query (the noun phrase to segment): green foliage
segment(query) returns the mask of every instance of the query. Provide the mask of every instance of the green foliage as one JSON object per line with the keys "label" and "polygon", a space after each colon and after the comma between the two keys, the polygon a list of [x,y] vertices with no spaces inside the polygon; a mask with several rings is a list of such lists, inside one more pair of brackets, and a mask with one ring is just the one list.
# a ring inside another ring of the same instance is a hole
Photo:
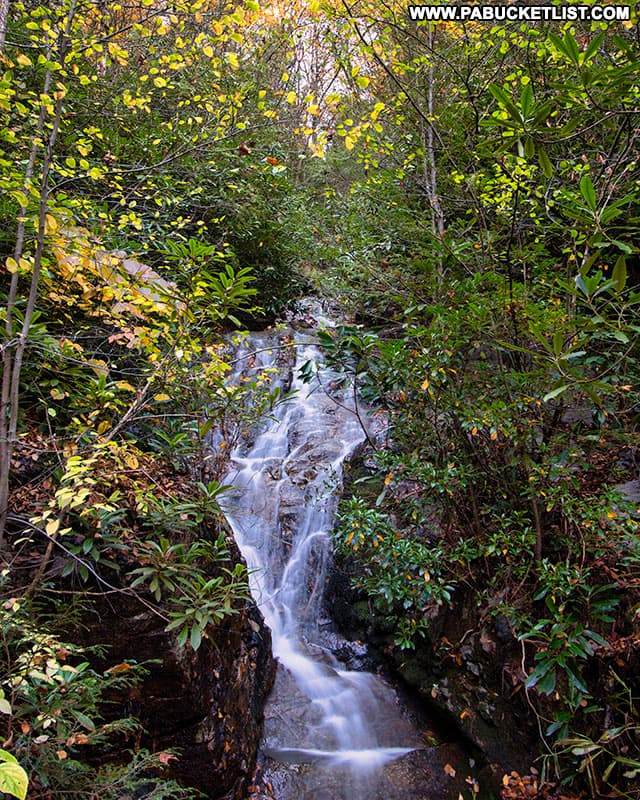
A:
{"label": "green foliage", "polygon": [[96,654],[60,640],[29,604],[22,604],[13,599],[1,621],[3,690],[11,700],[10,709],[5,716],[16,752],[34,785],[54,791],[67,791],[71,787],[80,793],[83,786],[92,787],[95,774],[83,761],[82,751],[91,745],[112,746],[122,737],[135,733],[140,726],[132,718],[117,718],[104,722],[105,700],[115,691],[135,685],[145,673],[144,668],[134,662],[115,666],[102,672],[96,671],[86,659]]}
{"label": "green foliage", "polygon": [[[637,451],[637,409],[632,389],[639,381],[635,236],[640,205],[637,162],[624,142],[637,141],[626,120],[639,95],[630,76],[637,70],[638,52],[633,32],[617,26],[564,26],[557,33],[527,26],[459,29],[417,25],[403,37],[404,25],[387,11],[374,48],[363,46],[353,64],[379,76],[380,88],[367,87],[343,112],[348,118],[336,131],[358,156],[362,171],[353,170],[346,188],[326,192],[334,215],[328,229],[340,239],[341,252],[323,286],[338,295],[361,326],[341,327],[324,338],[329,361],[356,381],[362,397],[385,408],[389,428],[368,477],[354,487],[355,497],[342,504],[336,543],[355,564],[355,582],[379,614],[386,614],[402,647],[420,646],[440,603],[466,607],[474,599],[480,616],[505,615],[523,648],[522,688],[549,738],[560,739],[558,758],[548,764],[569,782],[576,776],[567,760],[574,755],[594,795],[605,786],[632,787],[635,764],[624,764],[637,740],[635,713],[607,703],[615,636],[636,636],[638,512],[611,485],[637,476],[617,458],[621,450]],[[380,13],[364,3],[349,24],[361,34]],[[637,681],[630,675],[629,697],[638,697]]]}
{"label": "green foliage", "polygon": [[342,504],[339,516],[339,526],[336,533],[339,551],[356,554],[360,569],[354,584],[371,597],[377,611],[388,616],[397,627],[397,643],[402,647],[409,648],[415,646],[415,635],[425,635],[429,627],[428,612],[434,605],[438,606],[451,601],[453,587],[446,582],[447,568],[443,549],[418,540],[394,529],[387,515],[370,508],[360,499],[355,498]]}
{"label": "green foliage", "polygon": [[110,766],[102,767],[96,775],[96,785],[100,787],[100,795],[107,800],[120,800],[124,797],[133,795],[149,800],[193,800],[203,797],[202,793],[179,785],[176,781],[167,778],[162,775],[168,762],[178,759],[178,755],[171,750],[160,753],[151,753],[143,749],[131,753],[126,768]]}
{"label": "green foliage", "polygon": [[[229,553],[223,534],[213,543],[198,541],[188,545],[178,543],[173,545],[163,537],[159,542],[145,541],[138,544],[139,558],[143,565],[133,570],[132,588],[146,585],[157,601],[164,600],[164,607],[168,609],[168,631],[176,630],[178,644],[184,646],[188,641],[194,650],[198,649],[203,638],[208,636],[207,629],[210,625],[217,626],[226,618],[238,612],[239,604],[251,600],[248,592],[246,568],[241,562],[229,568]],[[183,508],[171,509],[181,517],[188,517],[191,510]],[[208,573],[213,567],[219,574],[212,577]]]}
{"label": "green foliage", "polygon": [[[225,461],[243,429],[286,399],[265,373],[250,381],[230,382],[222,331],[275,319],[305,287],[308,276],[340,299],[355,321],[322,336],[328,359],[367,401],[383,407],[390,425],[369,485],[342,507],[337,541],[359,565],[358,585],[394,627],[404,648],[429,631],[429,616],[465,591],[486,614],[506,614],[524,649],[524,691],[542,716],[557,699],[548,735],[562,736],[557,768],[575,756],[592,789],[634,779],[637,764],[626,751],[637,737],[636,686],[629,686],[611,713],[582,709],[603,690],[591,668],[616,632],[633,637],[638,545],[638,515],[609,486],[631,475],[615,462],[618,451],[638,449],[636,387],[640,381],[637,269],[640,196],[637,153],[638,40],[631,24],[463,26],[408,24],[393,7],[361,1],[347,16],[339,5],[316,4],[278,21],[257,3],[178,3],[167,16],[150,0],[134,8],[64,3],[11,3],[0,73],[0,253],[3,264],[0,425],[0,541],[11,508],[11,548],[39,556],[32,588],[65,579],[72,587],[130,581],[153,600],[180,642],[195,647],[246,599],[246,574],[230,564],[218,504]],[[2,715],[19,715],[18,694],[32,735],[24,750],[40,779],[78,784],[93,775],[66,743],[74,736],[98,737],[100,696],[108,682],[80,652],[61,661],[45,627],[24,621],[6,634],[13,661]],[[175,786],[144,786],[149,755],[134,756],[129,777],[112,774],[105,798],[148,790],[148,797],[181,796]],[[17,557],[7,561],[12,588],[23,586]],[[11,759],[0,762],[0,776],[16,769]]]}
{"label": "green foliage", "polygon": [[0,791],[4,792],[20,799],[25,800],[28,787],[28,777],[26,772],[18,763],[14,756],[10,753],[3,749],[0,749]]}

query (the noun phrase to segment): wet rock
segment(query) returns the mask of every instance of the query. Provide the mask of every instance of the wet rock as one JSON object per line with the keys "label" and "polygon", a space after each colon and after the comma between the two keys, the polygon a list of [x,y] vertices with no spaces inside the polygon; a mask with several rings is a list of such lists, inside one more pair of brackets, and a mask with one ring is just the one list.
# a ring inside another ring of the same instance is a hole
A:
{"label": "wet rock", "polygon": [[470,766],[469,761],[462,749],[450,744],[417,750],[390,764],[385,768],[385,794],[378,794],[379,800],[407,800],[407,798],[438,798],[438,800],[457,800],[461,796],[469,796],[473,791],[477,770],[475,766]]}
{"label": "wet rock", "polygon": [[516,641],[510,622],[504,615],[500,614],[494,619],[494,624],[496,636],[500,642],[510,644]]}
{"label": "wet rock", "polygon": [[357,671],[370,670],[374,667],[374,663],[369,655],[368,646],[364,643],[360,641],[350,641],[333,631],[329,631],[323,638],[324,643],[337,659],[345,665],[347,669]]}
{"label": "wet rock", "polygon": [[459,796],[490,797],[488,793],[475,794],[474,787],[478,787],[478,768],[470,763],[463,750],[453,745],[440,746],[414,750],[380,768],[363,768],[358,772],[333,767],[329,769],[321,762],[299,764],[289,763],[284,769],[281,761],[267,757],[264,766],[264,777],[273,787],[273,796],[281,800],[409,800],[458,800]]}
{"label": "wet rock", "polygon": [[262,730],[263,706],[272,683],[275,666],[271,656],[270,634],[257,610],[251,607],[230,618],[228,623],[210,631],[211,639],[204,639],[198,651],[177,647],[174,636],[165,632],[163,620],[147,611],[129,597],[118,596],[97,603],[94,610],[95,618],[88,620],[90,633],[83,636],[84,644],[110,642],[107,665],[126,661],[134,656],[138,662],[147,663],[149,671],[142,683],[122,692],[114,701],[130,715],[139,718],[145,730],[139,745],[156,752],[171,748],[180,749],[180,760],[171,763],[170,775],[184,785],[198,789],[211,799],[240,800],[244,797],[254,766]]}
{"label": "wet rock", "polygon": [[640,502],[640,479],[638,480],[633,480],[618,484],[614,488],[627,499],[633,502]]}
{"label": "wet rock", "polygon": [[461,736],[475,747],[490,764],[501,765],[507,772],[514,768],[526,771],[537,754],[538,736],[523,698],[512,693],[519,681],[521,652],[507,619],[498,617],[495,622],[481,620],[481,610],[461,597],[455,599],[451,607],[438,609],[430,624],[428,636],[418,642],[414,651],[404,651],[393,645],[394,630],[383,617],[376,614],[369,601],[351,587],[351,576],[356,568],[346,560],[337,559],[329,578],[327,606],[341,632],[352,639],[360,639],[367,643],[369,658],[400,677],[414,695],[421,699],[425,709],[439,722],[444,735],[455,739]]}

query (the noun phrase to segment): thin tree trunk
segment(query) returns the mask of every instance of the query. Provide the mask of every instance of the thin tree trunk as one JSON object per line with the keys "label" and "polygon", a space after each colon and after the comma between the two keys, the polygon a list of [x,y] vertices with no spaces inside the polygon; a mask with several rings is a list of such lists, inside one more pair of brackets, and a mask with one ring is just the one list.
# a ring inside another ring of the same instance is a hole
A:
{"label": "thin tree trunk", "polygon": [[9,0],[0,0],[0,54],[2,53],[5,44],[9,10]]}
{"label": "thin tree trunk", "polygon": [[[442,240],[444,236],[444,216],[440,202],[438,191],[438,181],[435,151],[434,128],[434,65],[432,60],[429,67],[427,78],[427,123],[423,117],[420,121],[423,155],[423,184],[430,206],[433,233],[438,239]],[[433,53],[434,37],[433,26],[429,26],[428,46],[433,60]],[[437,272],[438,280],[441,284],[444,278],[443,271],[442,256],[440,256]]]}
{"label": "thin tree trunk", "polygon": [[[53,119],[44,152],[40,184],[37,233],[31,281],[20,332],[16,337],[13,320],[18,288],[18,272],[12,275],[6,310],[6,321],[5,325],[7,337],[3,351],[3,368],[0,404],[0,548],[3,547],[8,510],[9,480],[11,461],[16,441],[19,413],[20,376],[29,332],[36,305],[45,241],[46,216],[49,197],[49,176],[52,164],[55,145],[60,125],[63,100],[61,95],[57,100]],[[64,32],[59,38],[59,63],[64,64],[77,1],[71,0]],[[26,208],[22,208],[17,231],[14,258],[18,264],[24,250]],[[28,193],[39,148],[34,143],[25,172],[25,193]],[[43,103],[37,125],[38,134],[44,133],[47,116]],[[47,71],[42,92],[48,94],[52,79],[52,72]],[[39,135],[33,141],[38,142]]]}

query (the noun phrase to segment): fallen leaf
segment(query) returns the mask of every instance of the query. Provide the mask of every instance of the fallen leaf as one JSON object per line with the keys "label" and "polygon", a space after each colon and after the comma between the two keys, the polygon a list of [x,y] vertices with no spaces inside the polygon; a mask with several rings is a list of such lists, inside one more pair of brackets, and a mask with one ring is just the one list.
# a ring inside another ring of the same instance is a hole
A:
{"label": "fallen leaf", "polygon": [[131,665],[125,662],[124,662],[110,668],[105,671],[109,674],[115,674],[127,671],[132,669]]}
{"label": "fallen leaf", "polygon": [[444,766],[444,772],[449,776],[453,778],[456,774],[456,770],[448,763]]}

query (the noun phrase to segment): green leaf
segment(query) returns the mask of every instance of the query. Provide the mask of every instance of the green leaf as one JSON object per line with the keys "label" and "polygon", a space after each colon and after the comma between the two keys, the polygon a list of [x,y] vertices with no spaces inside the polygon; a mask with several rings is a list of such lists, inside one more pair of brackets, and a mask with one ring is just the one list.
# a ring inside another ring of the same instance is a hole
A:
{"label": "green leaf", "polygon": [[525,118],[528,118],[531,107],[533,96],[533,92],[531,84],[527,84],[523,89],[521,95],[520,104],[522,112],[522,116]]}
{"label": "green leaf", "polygon": [[524,152],[526,157],[530,159],[534,157],[535,153],[535,145],[533,139],[530,137],[526,137],[524,143]]}
{"label": "green leaf", "polygon": [[533,124],[536,128],[547,120],[553,108],[553,106],[551,102],[548,101],[538,105],[533,120]]}
{"label": "green leaf", "polygon": [[194,650],[198,649],[201,643],[202,637],[200,627],[194,626],[191,631],[190,639],[190,643]]}
{"label": "green leaf", "polygon": [[568,31],[563,38],[563,42],[565,46],[565,52],[574,64],[578,65],[580,60],[580,53],[578,45],[575,39]]}
{"label": "green leaf", "polygon": [[591,742],[583,745],[572,748],[572,753],[575,755],[585,755],[600,749],[601,749],[599,744]]}
{"label": "green leaf", "polygon": [[640,773],[640,769],[635,769],[633,770],[627,771],[623,773],[623,777],[628,778],[633,778],[637,777]]}
{"label": "green leaf", "polygon": [[[600,253],[596,252],[586,259],[580,268],[580,274],[583,278],[587,275],[591,267],[600,257],[601,259]],[[584,288],[577,286],[587,295],[586,287],[586,283]],[[576,280],[576,286],[578,283],[577,278]],[[584,280],[582,283],[584,284]]]}
{"label": "green leaf", "polygon": [[[550,671],[553,671],[553,664],[549,662],[544,664],[538,664],[532,673],[528,677],[525,682],[525,688],[532,688],[535,686],[548,675]],[[528,636],[521,636],[520,639],[524,639]]]}
{"label": "green leaf", "polygon": [[548,32],[548,39],[553,43],[557,50],[561,52],[566,55],[567,53],[565,46],[561,38],[557,34],[553,32]]}
{"label": "green leaf", "polygon": [[575,277],[575,282],[576,286],[582,293],[585,297],[589,297],[589,290],[586,283],[585,278],[583,274],[580,274]]}
{"label": "green leaf", "polygon": [[633,254],[633,248],[629,245],[625,243],[618,240],[612,240],[612,244],[616,245],[616,247],[624,253],[628,255]]}
{"label": "green leaf", "polygon": [[91,732],[95,730],[95,725],[92,719],[85,714],[79,711],[74,710],[73,715],[80,724],[87,730]]}
{"label": "green leaf", "polygon": [[[20,800],[25,800],[28,786],[28,776],[24,769],[11,756],[11,760],[5,759],[5,763],[0,764],[0,792],[4,792],[12,795]],[[0,751],[0,754],[5,754],[5,751]]]}
{"label": "green leaf", "polygon": [[556,684],[556,676],[555,669],[551,669],[544,677],[540,679],[536,685],[536,688],[538,692],[548,695],[554,691]]}
{"label": "green leaf", "polygon": [[523,122],[521,113],[505,90],[496,84],[491,84],[488,88],[490,92],[498,102],[502,106],[506,109],[511,116],[516,122],[521,124]]}
{"label": "green leaf", "polygon": [[569,385],[563,385],[556,388],[546,394],[543,398],[543,402],[547,402],[557,397],[566,391],[569,387]]}
{"label": "green leaf", "polygon": [[615,206],[611,205],[602,212],[600,216],[600,219],[603,224],[607,224],[617,217],[622,213],[622,209]]}
{"label": "green leaf", "polygon": [[546,152],[542,149],[538,147],[538,160],[541,167],[546,178],[551,178],[553,175],[553,167],[551,162]]}
{"label": "green leaf", "polygon": [[562,353],[562,351],[564,344],[564,337],[562,331],[556,331],[553,337],[553,350],[555,355],[558,356]]}
{"label": "green leaf", "polygon": [[3,749],[0,749],[0,762],[7,762],[17,764],[18,762],[16,758],[9,752]]}
{"label": "green leaf", "polygon": [[596,195],[594,187],[590,176],[585,175],[581,178],[580,185],[580,191],[583,198],[591,210],[595,212],[597,207]]}
{"label": "green leaf", "polygon": [[588,694],[588,688],[584,682],[582,676],[575,672],[573,669],[567,668],[566,671],[569,683],[570,690],[577,690],[583,694]]}
{"label": "green leaf", "polygon": [[565,722],[561,720],[556,720],[550,724],[547,728],[545,733],[548,737],[555,733],[562,728]]}
{"label": "green leaf", "polygon": [[613,769],[616,765],[616,761],[614,760],[609,763],[609,764],[602,774],[602,780],[606,783]]}
{"label": "green leaf", "polygon": [[604,32],[600,32],[594,37],[589,45],[585,51],[581,59],[583,64],[590,60],[599,48],[604,38]]}
{"label": "green leaf", "polygon": [[180,631],[177,637],[178,644],[182,647],[186,644],[188,637],[188,627],[184,626]]}

